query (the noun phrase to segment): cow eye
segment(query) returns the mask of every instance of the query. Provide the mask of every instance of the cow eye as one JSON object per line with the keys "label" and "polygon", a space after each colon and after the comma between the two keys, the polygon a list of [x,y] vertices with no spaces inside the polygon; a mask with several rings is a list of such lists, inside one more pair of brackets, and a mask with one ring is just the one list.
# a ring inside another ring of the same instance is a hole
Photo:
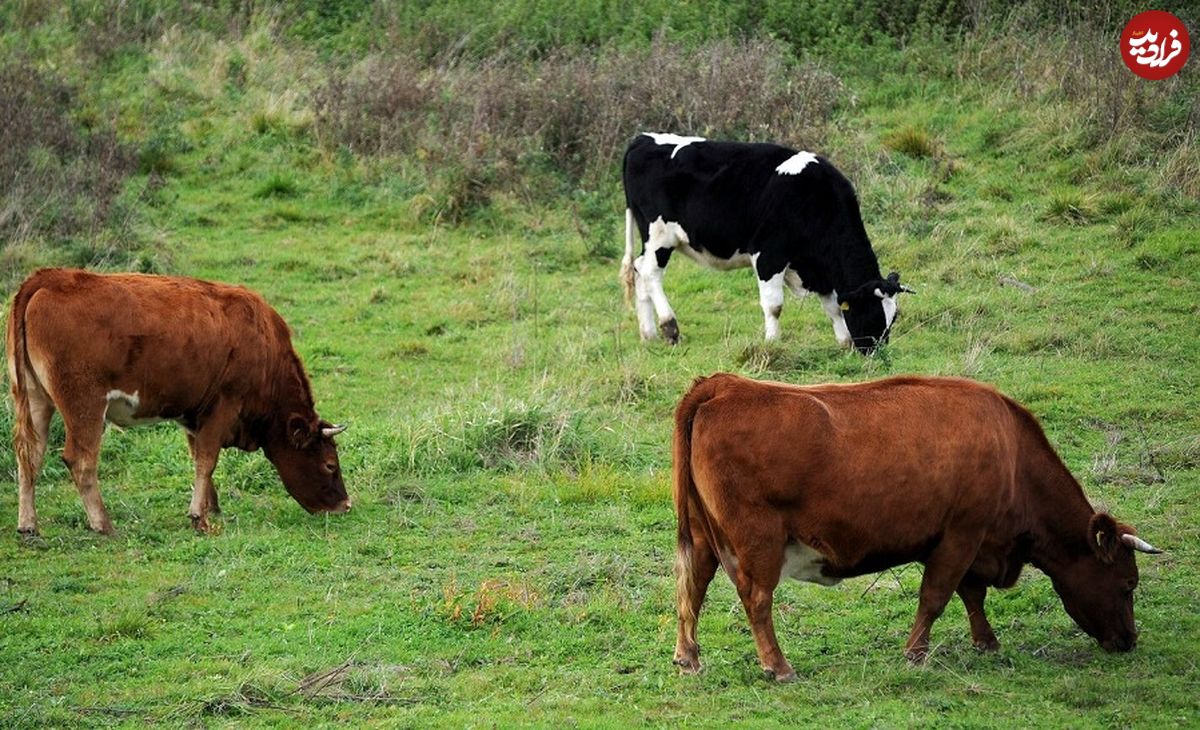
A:
{"label": "cow eye", "polygon": [[324,464],[326,471],[330,474],[335,474],[338,468],[336,463],[328,462]]}

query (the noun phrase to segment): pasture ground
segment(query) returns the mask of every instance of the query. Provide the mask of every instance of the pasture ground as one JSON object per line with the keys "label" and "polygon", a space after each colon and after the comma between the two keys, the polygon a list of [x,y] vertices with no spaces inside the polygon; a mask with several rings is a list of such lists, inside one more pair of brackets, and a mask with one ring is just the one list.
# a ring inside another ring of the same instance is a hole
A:
{"label": "pasture ground", "polygon": [[[310,517],[289,499],[261,454],[224,453],[216,475],[223,511],[214,535],[193,535],[186,518],[191,469],[182,433],[170,425],[106,434],[99,478],[118,536],[92,536],[64,467],[51,456],[37,488],[41,539],[18,540],[12,453],[2,456],[0,559],[0,725],[7,727],[94,725],[424,725],[1052,726],[1194,726],[1200,722],[1200,526],[1200,297],[1200,202],[1182,193],[1148,193],[1138,177],[1154,171],[1111,161],[1118,151],[1076,138],[1061,109],[953,78],[918,83],[901,71],[847,79],[857,103],[838,111],[825,151],[855,179],[880,262],[920,292],[904,300],[892,344],[871,359],[839,350],[816,300],[785,303],[782,343],[766,347],[751,273],[714,273],[680,259],[668,269],[667,286],[685,338],[681,346],[641,345],[617,284],[618,177],[606,181],[611,247],[598,252],[580,232],[572,209],[503,196],[459,226],[420,215],[420,183],[411,169],[368,169],[218,112],[188,128],[191,140],[146,215],[171,272],[244,284],[262,292],[292,325],[323,416],[351,427],[338,441],[355,509],[344,516]],[[988,607],[1003,648],[985,656],[972,650],[962,605],[954,600],[936,626],[928,666],[908,667],[901,651],[915,611],[920,569],[914,565],[826,588],[790,582],[777,590],[777,628],[800,681],[779,687],[761,677],[744,613],[727,579],[715,579],[700,622],[703,674],[681,678],[670,663],[675,633],[669,438],[672,408],[693,377],[720,369],[797,383],[852,381],[898,373],[959,374],[991,382],[1032,409],[1091,498],[1168,552],[1142,558],[1136,609],[1142,635],[1134,653],[1110,656],[1072,625],[1045,576],[1030,568],[1012,590],[991,593]]]}

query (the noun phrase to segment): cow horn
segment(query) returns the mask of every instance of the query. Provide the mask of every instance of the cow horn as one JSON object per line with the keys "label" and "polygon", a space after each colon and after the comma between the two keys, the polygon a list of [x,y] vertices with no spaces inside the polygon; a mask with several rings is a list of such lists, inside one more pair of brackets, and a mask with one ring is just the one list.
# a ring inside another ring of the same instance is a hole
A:
{"label": "cow horn", "polygon": [[1153,554],[1160,554],[1164,551],[1159,549],[1142,539],[1133,534],[1125,533],[1121,535],[1121,541],[1136,551]]}
{"label": "cow horn", "polygon": [[916,291],[904,285],[900,285],[899,289],[901,293],[902,292],[916,295]]}
{"label": "cow horn", "polygon": [[341,433],[347,429],[347,425],[333,425],[322,429],[322,434],[327,437],[331,437]]}

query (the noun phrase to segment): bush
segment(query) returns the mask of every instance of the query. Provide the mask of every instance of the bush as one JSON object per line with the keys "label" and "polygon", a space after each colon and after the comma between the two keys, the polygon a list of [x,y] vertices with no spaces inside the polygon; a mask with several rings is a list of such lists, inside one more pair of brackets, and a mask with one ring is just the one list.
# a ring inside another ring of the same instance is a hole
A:
{"label": "bush", "polygon": [[4,200],[0,213],[0,239],[6,247],[17,247],[29,240],[45,239],[62,244],[72,239],[107,239],[107,245],[119,248],[131,243],[134,235],[129,227],[133,205],[121,196],[127,177],[137,169],[137,154],[131,147],[120,142],[110,127],[91,118],[85,126],[71,116],[77,107],[75,91],[64,82],[36,69],[32,64],[18,61],[0,68],[0,140],[0,199]]}
{"label": "bush", "polygon": [[[440,208],[459,208],[486,202],[489,190],[506,189],[537,197],[564,195],[583,181],[612,180],[628,139],[645,130],[691,133],[718,138],[779,141],[800,146],[819,146],[830,118],[844,91],[839,79],[814,65],[795,61],[783,45],[773,41],[716,41],[693,49],[660,39],[641,49],[560,49],[533,63],[517,63],[502,57],[444,67],[425,67],[410,56],[372,57],[350,70],[334,69],[315,94],[315,129],[323,145],[370,155],[416,155],[436,180],[444,174],[454,179],[433,185],[453,191]],[[547,167],[561,183],[544,190]]]}

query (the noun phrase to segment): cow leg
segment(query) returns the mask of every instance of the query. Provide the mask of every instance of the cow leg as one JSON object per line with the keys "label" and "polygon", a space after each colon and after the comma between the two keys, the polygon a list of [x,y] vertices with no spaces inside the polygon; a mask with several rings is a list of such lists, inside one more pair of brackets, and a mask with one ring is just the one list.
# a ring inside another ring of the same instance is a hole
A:
{"label": "cow leg", "polygon": [[837,342],[843,347],[850,347],[852,343],[852,338],[847,326],[835,293],[819,295],[822,307],[827,316],[831,321]]}
{"label": "cow leg", "polygon": [[638,318],[640,335],[643,341],[656,339],[658,335],[655,323],[655,312],[646,278],[635,269],[634,283],[635,295],[635,306]]}
{"label": "cow leg", "polygon": [[100,396],[87,399],[88,406],[77,411],[62,410],[66,434],[65,445],[62,457],[70,472],[85,509],[90,529],[103,534],[113,534],[113,526],[102,501],[97,475],[99,451],[104,431],[104,416],[107,400]]}
{"label": "cow leg", "polygon": [[766,673],[781,683],[796,680],[796,675],[790,664],[783,655],[778,645],[773,624],[772,606],[775,583],[739,579],[737,589],[741,600],[749,618],[761,666]]}
{"label": "cow leg", "polygon": [[208,511],[219,514],[220,510],[218,496],[211,475],[215,468],[216,460],[213,461],[213,470],[208,471],[206,475],[202,477],[197,456],[195,435],[189,432],[187,436],[188,449],[194,463],[197,467],[194,485],[193,506],[195,502],[195,492],[198,483],[203,486],[204,492],[202,500]]}
{"label": "cow leg", "polygon": [[758,279],[760,298],[760,304],[764,312],[766,341],[774,341],[778,339],[780,334],[779,318],[781,313],[784,300],[784,286],[785,270],[772,271],[773,267],[765,260],[756,255],[754,265]]}
{"label": "cow leg", "polygon": [[654,339],[654,316],[664,338],[670,345],[678,344],[679,331],[675,315],[667,299],[663,285],[664,274],[674,247],[679,241],[675,235],[675,224],[665,224],[660,218],[649,225],[649,236],[643,253],[635,262],[637,277],[635,284],[638,300],[639,322],[643,339]]}
{"label": "cow leg", "polygon": [[35,501],[35,484],[44,462],[45,451],[47,447],[50,422],[55,409],[53,403],[47,393],[27,378],[25,382],[31,429],[24,428],[19,425],[14,429],[14,448],[18,464],[18,533],[31,537],[38,535]]}
{"label": "cow leg", "polygon": [[905,655],[912,663],[923,663],[927,657],[931,625],[942,613],[951,596],[959,586],[977,553],[981,538],[980,534],[961,534],[947,533],[926,562],[919,597],[917,616],[906,645]]}
{"label": "cow leg", "polygon": [[193,492],[188,515],[196,532],[208,533],[211,529],[207,519],[209,513],[218,511],[215,485],[211,479],[217,465],[226,425],[225,419],[215,418],[215,413],[196,434],[188,436],[189,448],[192,453],[195,469]]}
{"label": "cow leg", "polygon": [[750,539],[738,540],[732,536],[737,564],[735,583],[737,591],[749,619],[760,663],[765,672],[781,683],[796,680],[795,672],[780,650],[773,624],[772,608],[774,591],[780,579],[786,538],[782,528],[771,530],[760,524],[755,526],[755,534],[746,536]]}
{"label": "cow leg", "polygon": [[999,649],[999,643],[987,619],[984,609],[984,601],[988,585],[980,581],[974,580],[968,574],[959,584],[957,591],[966,609],[970,624],[970,628],[974,646],[981,651],[994,651]]}
{"label": "cow leg", "polygon": [[699,648],[696,638],[698,617],[709,585],[719,564],[716,554],[708,542],[702,526],[692,522],[691,531],[693,541],[690,549],[678,552],[676,561],[677,601],[679,629],[673,662],[685,673],[694,673],[700,671]]}

